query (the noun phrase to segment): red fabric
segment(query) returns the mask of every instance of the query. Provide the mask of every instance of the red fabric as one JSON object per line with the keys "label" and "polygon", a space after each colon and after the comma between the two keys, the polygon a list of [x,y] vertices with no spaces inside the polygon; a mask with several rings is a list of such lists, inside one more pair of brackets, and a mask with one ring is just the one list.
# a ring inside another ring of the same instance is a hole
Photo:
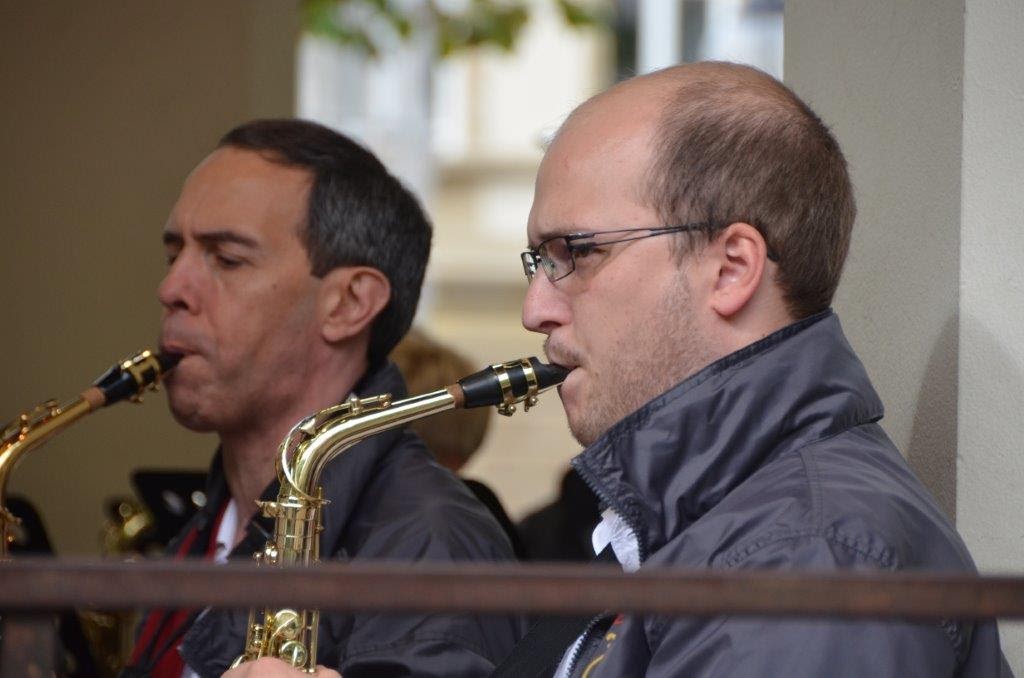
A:
{"label": "red fabric", "polygon": [[[181,678],[184,668],[184,662],[176,649],[177,643],[174,648],[169,648],[162,655],[151,673],[152,678]],[[176,610],[162,627],[161,632],[153,648],[160,648],[187,620],[192,610]]]}
{"label": "red fabric", "polygon": [[[167,610],[153,610],[149,612],[132,653],[130,665],[136,665],[145,653],[158,651],[169,639],[177,635],[194,610],[183,609],[174,611],[168,617]],[[181,678],[185,665],[177,650],[179,642],[165,651],[152,669],[151,678]],[[212,558],[216,551],[217,535],[226,507],[226,503],[220,510],[211,532],[205,555],[206,560]],[[198,530],[194,529],[186,535],[174,556],[174,560],[181,560],[188,555],[198,535]],[[155,633],[157,642],[151,642]]]}

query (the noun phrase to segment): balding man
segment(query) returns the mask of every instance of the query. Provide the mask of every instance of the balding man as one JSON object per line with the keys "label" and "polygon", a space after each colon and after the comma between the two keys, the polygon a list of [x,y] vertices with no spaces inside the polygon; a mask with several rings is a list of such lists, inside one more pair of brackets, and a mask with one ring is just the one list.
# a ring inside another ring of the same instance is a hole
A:
{"label": "balding man", "polygon": [[[524,326],[545,335],[548,359],[572,369],[559,390],[570,428],[586,449],[572,463],[606,508],[593,540],[597,552],[609,545],[626,571],[666,565],[714,569],[912,570],[975,571],[970,556],[955,530],[878,424],[883,407],[830,306],[847,251],[856,208],[843,154],[824,123],[784,85],[756,69],[720,62],[681,66],[627,81],[583,104],[564,125],[543,159],[528,227],[529,249],[521,255],[530,283],[523,310]],[[994,623],[948,619],[935,623],[611,616],[595,620],[555,664],[557,676],[995,676],[1006,670]]]}

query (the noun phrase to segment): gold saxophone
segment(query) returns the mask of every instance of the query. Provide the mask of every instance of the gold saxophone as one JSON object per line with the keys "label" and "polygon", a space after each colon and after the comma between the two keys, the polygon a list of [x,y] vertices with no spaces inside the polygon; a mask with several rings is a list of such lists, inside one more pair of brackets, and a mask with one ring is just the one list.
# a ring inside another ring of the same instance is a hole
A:
{"label": "gold saxophone", "polygon": [[22,413],[5,426],[0,437],[0,557],[6,557],[9,545],[14,539],[13,530],[21,521],[7,509],[5,502],[7,482],[13,469],[25,454],[85,415],[99,408],[127,398],[139,403],[147,387],[155,390],[163,374],[177,364],[180,356],[168,354],[155,354],[147,349],[111,367],[91,386],[70,402],[62,405],[54,400],[46,401],[32,410]]}
{"label": "gold saxophone", "polygon": [[[281,487],[276,501],[259,502],[263,515],[275,519],[274,537],[254,557],[259,564],[276,567],[307,566],[318,562],[323,500],[319,479],[328,462],[367,437],[449,409],[497,406],[499,413],[511,417],[520,401],[526,410],[536,404],[538,393],[561,382],[569,372],[562,367],[542,363],[535,358],[524,359],[491,366],[443,389],[393,402],[388,394],[359,399],[354,398],[305,418],[292,429],[280,445],[277,469]],[[308,673],[315,672],[319,610],[266,609],[250,611],[245,648],[232,667],[266,656],[279,658]]]}

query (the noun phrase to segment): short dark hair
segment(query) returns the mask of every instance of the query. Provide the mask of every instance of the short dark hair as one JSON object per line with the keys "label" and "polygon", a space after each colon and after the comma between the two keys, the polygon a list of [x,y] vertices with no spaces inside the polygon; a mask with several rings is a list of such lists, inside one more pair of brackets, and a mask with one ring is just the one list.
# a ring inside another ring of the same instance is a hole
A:
{"label": "short dark hair", "polygon": [[856,210],[846,162],[837,142],[820,118],[783,83],[752,67],[719,62],[708,62],[681,67],[681,84],[669,96],[654,144],[655,161],[642,191],[644,201],[658,211],[666,223],[707,223],[713,225],[704,236],[711,240],[716,229],[741,220],[759,229],[778,268],[778,282],[783,290],[788,309],[796,319],[827,309],[837,288],[848,248]]}
{"label": "short dark hair", "polygon": [[306,226],[300,235],[306,248],[313,275],[321,277],[337,267],[364,265],[379,269],[391,284],[391,299],[372,324],[368,353],[371,367],[381,363],[410,327],[416,310],[429,253],[432,228],[419,202],[384,166],[372,153],[347,137],[322,125],[298,119],[264,119],[241,124],[223,136],[218,145],[254,151],[265,155],[270,161],[307,169],[313,176]]}

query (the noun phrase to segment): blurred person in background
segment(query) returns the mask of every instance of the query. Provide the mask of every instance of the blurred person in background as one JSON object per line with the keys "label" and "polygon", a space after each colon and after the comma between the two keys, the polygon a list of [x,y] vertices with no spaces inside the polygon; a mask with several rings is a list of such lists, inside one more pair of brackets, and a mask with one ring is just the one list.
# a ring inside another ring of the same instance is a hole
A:
{"label": "blurred person in background", "polygon": [[518,523],[517,528],[530,559],[540,561],[590,561],[594,556],[591,537],[594,529],[601,519],[598,500],[577,472],[570,467],[564,473],[560,482],[558,495],[554,501],[539,508],[527,515]]}
{"label": "blurred person in background", "polygon": [[[443,388],[478,370],[470,361],[453,349],[431,338],[421,330],[413,327],[390,355],[405,379],[410,393],[417,395]],[[420,437],[440,464],[457,475],[482,445],[488,429],[491,416],[491,408],[474,408],[447,412],[414,421],[409,425]],[[463,482],[492,513],[507,535],[517,558],[525,559],[528,555],[518,531],[508,516],[496,494],[481,481],[460,477]]]}

